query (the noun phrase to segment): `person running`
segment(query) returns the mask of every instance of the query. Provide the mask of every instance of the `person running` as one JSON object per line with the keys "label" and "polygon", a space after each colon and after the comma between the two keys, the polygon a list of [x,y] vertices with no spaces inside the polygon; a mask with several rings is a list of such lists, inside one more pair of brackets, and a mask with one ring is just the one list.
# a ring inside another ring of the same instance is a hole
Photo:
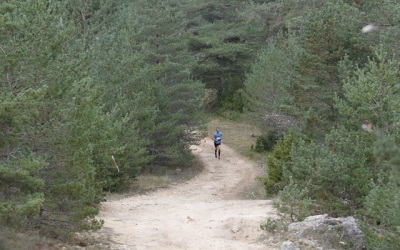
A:
{"label": "person running", "polygon": [[[214,133],[214,137],[213,137],[215,149],[215,158],[216,158],[220,159],[221,151],[222,137],[222,132],[220,132],[219,128],[216,128],[216,131]],[[217,154],[218,152],[218,156]]]}

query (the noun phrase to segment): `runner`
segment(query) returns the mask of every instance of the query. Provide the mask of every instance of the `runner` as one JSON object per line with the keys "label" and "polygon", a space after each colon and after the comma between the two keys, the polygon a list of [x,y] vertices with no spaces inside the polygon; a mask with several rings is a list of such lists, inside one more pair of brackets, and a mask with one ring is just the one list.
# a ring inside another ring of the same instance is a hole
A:
{"label": "runner", "polygon": [[[222,137],[222,132],[220,132],[219,128],[216,128],[216,132],[214,132],[214,137],[213,137],[215,149],[215,158],[216,158],[220,159],[221,151]],[[218,150],[218,154],[217,156],[217,152]]]}

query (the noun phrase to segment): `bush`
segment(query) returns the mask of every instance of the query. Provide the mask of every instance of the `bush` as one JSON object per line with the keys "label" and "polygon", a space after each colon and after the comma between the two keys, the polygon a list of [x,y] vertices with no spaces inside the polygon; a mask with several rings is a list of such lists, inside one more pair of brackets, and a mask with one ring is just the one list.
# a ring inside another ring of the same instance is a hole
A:
{"label": "bush", "polygon": [[284,171],[285,178],[293,177],[293,181],[302,189],[309,188],[311,199],[318,205],[318,209],[317,213],[327,213],[333,216],[346,216],[352,214],[357,210],[361,208],[370,189],[369,184],[378,168],[372,158],[372,144],[373,136],[367,133],[349,131],[341,127],[330,132],[322,143],[300,141],[298,145],[291,150],[291,162],[284,167],[288,171]]}
{"label": "bush", "polygon": [[288,185],[284,187],[284,188],[280,193],[280,198],[282,202],[281,206],[279,207],[279,211],[284,213],[289,214],[292,222],[304,220],[306,217],[311,215],[311,211],[313,206],[311,198],[309,196],[309,190],[306,188],[303,189],[295,183],[290,178]]}
{"label": "bush", "polygon": [[364,215],[365,220],[364,231],[367,236],[368,246],[372,249],[400,249],[400,194],[399,190],[400,182],[400,171],[398,167],[400,164],[400,145],[396,142],[395,135],[381,135],[375,144],[374,153],[379,165],[386,165],[375,182],[371,184],[372,188],[367,197],[365,203]]}
{"label": "bush", "polygon": [[276,130],[269,130],[267,133],[257,138],[255,147],[255,151],[260,153],[262,152],[271,151],[277,142],[281,137]]}
{"label": "bush", "polygon": [[277,194],[281,190],[282,190],[287,183],[287,181],[283,181],[283,166],[291,160],[290,154],[292,146],[296,141],[297,136],[292,132],[290,132],[284,135],[283,139],[279,140],[273,148],[272,154],[267,157],[268,175],[266,178],[262,179],[267,195]]}
{"label": "bush", "polygon": [[[368,245],[371,249],[400,249],[400,231],[399,227],[400,223],[400,193],[398,189],[400,181],[393,179],[387,184],[383,183],[379,183],[379,185],[375,185],[369,194],[366,200],[365,208],[367,216],[363,230],[366,233]],[[397,175],[394,174],[392,177]]]}

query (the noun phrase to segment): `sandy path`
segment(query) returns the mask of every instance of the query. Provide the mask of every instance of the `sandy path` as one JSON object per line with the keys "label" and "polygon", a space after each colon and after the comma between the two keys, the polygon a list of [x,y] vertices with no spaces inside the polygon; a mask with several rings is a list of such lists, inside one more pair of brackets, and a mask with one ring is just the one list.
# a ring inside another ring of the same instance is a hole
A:
{"label": "sandy path", "polygon": [[103,202],[99,218],[105,221],[104,227],[100,230],[99,235],[110,235],[112,241],[119,245],[117,249],[235,249],[274,249],[257,241],[261,235],[260,224],[267,217],[274,217],[275,213],[270,200],[239,200],[237,195],[245,187],[254,182],[259,170],[252,162],[241,156],[232,149],[223,144],[221,160],[215,158],[211,139],[207,139],[198,146],[193,146],[193,153],[200,158],[205,167],[204,171],[196,177],[185,183],[145,195],[136,196],[114,201]]}

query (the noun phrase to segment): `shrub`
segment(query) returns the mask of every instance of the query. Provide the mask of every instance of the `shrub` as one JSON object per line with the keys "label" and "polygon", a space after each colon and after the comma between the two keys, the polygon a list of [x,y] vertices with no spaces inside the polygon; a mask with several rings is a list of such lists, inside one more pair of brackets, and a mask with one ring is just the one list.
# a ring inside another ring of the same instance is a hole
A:
{"label": "shrub", "polygon": [[366,200],[366,213],[368,216],[366,221],[367,223],[363,229],[367,236],[367,240],[368,244],[371,249],[400,249],[400,232],[399,228],[400,222],[400,193],[398,189],[399,181],[393,178],[388,184],[380,183],[379,185],[375,185]]}
{"label": "shrub", "polygon": [[303,189],[295,183],[290,179],[288,185],[284,187],[284,188],[280,193],[280,198],[283,204],[279,207],[279,211],[289,214],[292,222],[297,221],[303,221],[306,217],[311,215],[312,201],[309,195],[309,190],[306,188]]}
{"label": "shrub", "polygon": [[271,195],[276,194],[281,190],[282,190],[287,183],[287,181],[283,181],[283,166],[291,160],[290,155],[291,149],[293,144],[296,143],[296,138],[299,138],[292,131],[284,135],[283,139],[279,140],[273,148],[272,154],[267,157],[268,175],[266,178],[262,179],[267,194]]}
{"label": "shrub", "polygon": [[255,151],[260,153],[272,150],[272,149],[280,138],[281,137],[276,130],[269,130],[267,133],[257,138],[255,147]]}
{"label": "shrub", "polygon": [[343,128],[338,128],[330,132],[326,137],[324,143],[309,143],[302,141],[295,147],[291,151],[291,162],[285,166],[287,171],[284,171],[285,178],[293,177],[293,181],[302,189],[309,188],[311,198],[318,206],[318,213],[327,213],[333,216],[343,216],[351,214],[363,206],[363,203],[370,189],[369,184],[370,179],[375,177],[374,173],[378,169],[372,158],[372,144],[373,136],[367,133],[349,131]]}
{"label": "shrub", "polygon": [[400,249],[400,194],[399,190],[400,182],[400,169],[397,167],[400,166],[400,146],[395,139],[395,134],[391,135],[381,135],[375,144],[374,155],[380,165],[387,165],[380,174],[378,180],[372,183],[372,189],[366,198],[365,205],[365,222],[364,231],[367,235],[367,239],[370,249]]}

